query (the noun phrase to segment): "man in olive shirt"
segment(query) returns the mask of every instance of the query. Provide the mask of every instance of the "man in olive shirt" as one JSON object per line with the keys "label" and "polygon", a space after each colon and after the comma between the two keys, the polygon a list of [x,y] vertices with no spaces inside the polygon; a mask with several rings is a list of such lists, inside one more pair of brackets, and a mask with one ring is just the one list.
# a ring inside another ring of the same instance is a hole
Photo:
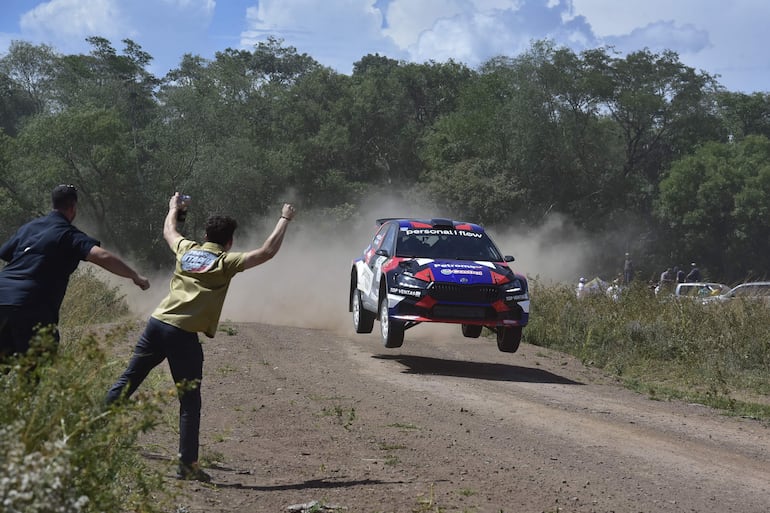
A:
{"label": "man in olive shirt", "polygon": [[198,460],[201,403],[200,384],[202,379],[203,353],[198,336],[199,332],[211,338],[215,334],[230,282],[235,274],[263,263],[274,257],[280,248],[289,223],[295,215],[295,208],[289,204],[283,204],[282,214],[273,231],[260,248],[245,252],[230,252],[237,223],[231,217],[213,216],[206,221],[204,244],[186,239],[177,231],[178,192],[170,200],[163,230],[164,238],[176,256],[176,265],[169,292],[152,314],[135,348],[134,353],[126,369],[107,394],[107,404],[132,395],[155,366],[167,359],[175,383],[182,385],[178,388],[180,405],[179,429],[180,433],[178,478],[210,481],[210,476],[199,467]]}

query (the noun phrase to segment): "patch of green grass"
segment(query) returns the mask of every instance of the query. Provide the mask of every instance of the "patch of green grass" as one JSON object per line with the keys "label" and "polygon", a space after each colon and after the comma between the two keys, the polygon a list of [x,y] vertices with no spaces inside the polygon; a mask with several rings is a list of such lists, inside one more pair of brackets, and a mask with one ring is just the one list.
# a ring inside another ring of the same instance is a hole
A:
{"label": "patch of green grass", "polygon": [[331,408],[325,408],[321,411],[323,416],[334,416],[345,429],[349,429],[356,418],[356,413],[355,408],[351,407],[349,408],[345,408],[339,405],[336,405]]}
{"label": "patch of green grass", "polygon": [[406,446],[400,444],[396,444],[380,443],[379,445],[379,449],[383,451],[387,451],[396,450],[406,449]]}
{"label": "patch of green grass", "polygon": [[395,455],[391,454],[389,454],[385,456],[384,464],[390,466],[394,466],[400,463],[400,459]]}
{"label": "patch of green grass", "polygon": [[413,424],[399,423],[391,423],[393,424],[388,424],[387,427],[391,427],[404,430],[417,430],[420,428],[419,427]]}
{"label": "patch of green grass", "polygon": [[770,372],[770,309],[760,302],[740,301],[704,305],[696,301],[656,297],[643,284],[634,284],[617,302],[601,295],[578,300],[570,286],[546,286],[533,279],[531,285],[533,304],[537,304],[537,314],[531,317],[529,326],[524,330],[525,342],[558,350],[576,356],[585,364],[601,368],[619,377],[630,387],[655,399],[676,398],[702,403],[730,414],[770,420],[770,411],[767,396],[770,385],[766,377]]}
{"label": "patch of green grass", "polygon": [[413,509],[413,513],[443,513],[447,509],[437,504],[435,497],[435,483],[432,483],[427,494],[425,496],[417,498],[417,507]]}

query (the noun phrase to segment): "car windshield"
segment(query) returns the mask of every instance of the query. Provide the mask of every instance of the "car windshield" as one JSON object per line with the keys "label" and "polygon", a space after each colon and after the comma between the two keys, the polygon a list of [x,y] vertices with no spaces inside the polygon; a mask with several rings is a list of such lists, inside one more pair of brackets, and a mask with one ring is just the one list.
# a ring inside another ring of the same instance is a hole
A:
{"label": "car windshield", "polygon": [[464,260],[503,261],[502,256],[491,240],[485,233],[471,232],[451,229],[439,231],[447,233],[436,234],[439,230],[403,230],[399,234],[396,249],[396,256],[403,257],[416,257],[436,259],[442,258]]}

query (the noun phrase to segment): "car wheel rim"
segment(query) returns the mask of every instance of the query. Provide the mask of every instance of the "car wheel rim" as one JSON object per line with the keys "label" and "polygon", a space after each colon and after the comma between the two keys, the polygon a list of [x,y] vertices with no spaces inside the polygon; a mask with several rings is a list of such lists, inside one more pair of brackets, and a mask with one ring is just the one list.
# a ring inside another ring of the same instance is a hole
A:
{"label": "car wheel rim", "polygon": [[387,340],[389,331],[389,322],[387,310],[387,305],[383,305],[380,322],[381,324],[381,330],[383,339]]}

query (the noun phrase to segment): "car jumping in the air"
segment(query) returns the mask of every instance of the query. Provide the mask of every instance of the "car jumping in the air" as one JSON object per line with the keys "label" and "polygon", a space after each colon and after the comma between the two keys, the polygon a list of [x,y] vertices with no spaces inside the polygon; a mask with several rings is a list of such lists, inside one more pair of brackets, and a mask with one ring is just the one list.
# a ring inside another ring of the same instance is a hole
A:
{"label": "car jumping in the air", "polygon": [[503,256],[483,228],[476,224],[445,219],[386,218],[377,220],[378,229],[363,253],[352,262],[349,302],[349,310],[353,315],[353,325],[356,333],[372,333],[375,320],[379,321],[382,341],[387,348],[402,347],[405,330],[424,322],[454,323],[461,325],[464,337],[478,338],[485,326],[496,333],[498,350],[513,353],[519,348],[523,328],[528,324],[530,298],[526,278],[509,267],[514,257]]}

